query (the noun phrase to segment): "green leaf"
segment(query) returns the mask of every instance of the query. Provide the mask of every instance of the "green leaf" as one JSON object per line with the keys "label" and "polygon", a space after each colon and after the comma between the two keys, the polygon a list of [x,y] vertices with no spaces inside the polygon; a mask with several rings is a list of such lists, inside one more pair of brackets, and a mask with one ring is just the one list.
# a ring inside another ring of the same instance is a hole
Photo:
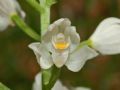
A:
{"label": "green leaf", "polygon": [[10,90],[10,89],[6,87],[6,86],[1,83],[0,84],[0,90]]}

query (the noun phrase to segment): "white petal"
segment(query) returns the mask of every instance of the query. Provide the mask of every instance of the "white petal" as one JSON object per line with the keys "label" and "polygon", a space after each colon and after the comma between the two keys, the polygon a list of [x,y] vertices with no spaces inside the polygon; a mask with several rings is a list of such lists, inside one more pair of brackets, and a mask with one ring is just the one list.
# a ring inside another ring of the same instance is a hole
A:
{"label": "white petal", "polygon": [[34,52],[37,58],[38,63],[40,64],[41,68],[46,69],[50,68],[53,64],[52,59],[52,58],[49,52],[43,44],[37,43],[33,43],[29,45],[29,46]]}
{"label": "white petal", "polygon": [[52,24],[48,27],[48,31],[43,35],[42,39],[42,43],[44,43],[48,49],[48,50],[52,52],[52,45],[51,40],[52,42],[52,36],[54,36],[57,32],[58,34],[58,27],[53,24]]}
{"label": "white petal", "polygon": [[65,35],[69,34],[71,42],[70,51],[71,52],[79,45],[80,41],[80,37],[78,33],[76,31],[76,27],[72,26],[71,27],[67,27],[65,31]]}
{"label": "white petal", "polygon": [[63,86],[61,82],[58,80],[55,84],[53,88],[51,89],[54,90],[68,90],[67,87]]}
{"label": "white petal", "polygon": [[24,11],[22,10],[20,5],[19,4],[16,0],[12,0],[14,1],[14,6],[13,6],[17,12],[20,12],[18,13],[21,17],[22,18],[24,19],[26,15]]}
{"label": "white petal", "polygon": [[114,17],[110,17],[110,18],[105,19],[99,24],[94,33],[92,36],[95,37],[93,36],[97,36],[102,32],[103,32],[109,27],[112,25],[117,24],[120,22],[120,19]]}
{"label": "white petal", "polygon": [[60,31],[63,30],[64,31],[66,27],[70,26],[71,24],[70,20],[67,18],[63,18],[59,19],[56,21],[52,23],[54,24],[52,24],[48,27],[48,31],[56,30],[53,28],[58,27]]}
{"label": "white petal", "polygon": [[110,19],[105,19],[98,27],[95,32],[90,38],[90,40],[91,40],[93,44],[93,48],[94,48],[100,52],[101,54],[106,55],[116,54],[120,53],[120,19],[114,18],[108,18]]}
{"label": "white petal", "polygon": [[8,15],[15,12],[15,3],[18,1],[14,0],[0,0],[0,9],[6,13],[6,15]]}
{"label": "white petal", "polygon": [[82,87],[78,87],[73,90],[92,90],[90,88]]}
{"label": "white petal", "polygon": [[33,50],[36,56],[38,61],[39,61],[40,57],[41,57],[41,53],[39,52],[41,52],[40,47],[40,43],[39,42],[37,43],[33,43],[29,44],[29,46],[28,47]]}
{"label": "white petal", "polygon": [[0,31],[1,31],[5,30],[8,26],[10,22],[8,18],[5,16],[0,15]]}
{"label": "white petal", "polygon": [[31,90],[42,90],[42,77],[41,73],[38,73],[35,78],[35,82],[33,84],[33,89]]}
{"label": "white petal", "polygon": [[92,49],[86,46],[85,46],[83,47],[82,48],[77,50],[71,54],[70,55],[69,59],[66,63],[67,68],[72,71],[74,72],[78,72],[84,65],[86,61],[95,57],[99,54]]}
{"label": "white petal", "polygon": [[18,0],[0,0],[0,13],[2,11],[4,13],[9,17],[12,13],[17,13],[21,15],[19,16],[25,17],[25,14],[22,10],[18,2],[16,1]]}
{"label": "white petal", "polygon": [[[5,30],[8,26],[13,24],[11,20],[10,15],[14,13],[22,14],[23,16],[23,12],[20,7],[20,6],[16,0],[0,0],[0,31],[1,31]],[[19,6],[19,11],[18,9]]]}
{"label": "white petal", "polygon": [[73,25],[73,27],[70,27],[70,36],[72,43],[78,44],[79,42],[80,44],[80,37],[78,33],[77,34],[76,29]]}
{"label": "white petal", "polygon": [[49,69],[53,64],[52,57],[51,56],[47,57],[49,56],[41,56],[40,58],[40,62],[39,63],[41,67],[41,68],[45,69]]}
{"label": "white petal", "polygon": [[67,50],[60,52],[60,53],[56,51],[52,52],[52,56],[54,64],[59,68],[63,66],[66,62],[68,58],[69,50]]}
{"label": "white petal", "polygon": [[48,40],[49,38],[50,40],[52,36],[58,32],[59,32],[59,27],[58,27],[64,20],[64,18],[60,18],[62,19],[59,19],[51,24],[49,25],[48,30],[43,37],[43,39]]}
{"label": "white petal", "polygon": [[42,42],[46,45],[50,52],[51,50],[52,52],[52,42],[51,44],[52,36],[53,36],[58,33],[63,32],[64,32],[66,27],[69,26],[70,26],[71,22],[70,23],[69,19],[65,18],[62,18],[58,20],[54,22],[53,21],[53,25],[52,23],[48,28],[48,31],[44,34],[42,38]]}
{"label": "white petal", "polygon": [[66,28],[71,26],[71,23],[69,19],[68,18],[64,18],[64,20],[58,25],[59,31],[60,32],[64,33],[64,32]]}

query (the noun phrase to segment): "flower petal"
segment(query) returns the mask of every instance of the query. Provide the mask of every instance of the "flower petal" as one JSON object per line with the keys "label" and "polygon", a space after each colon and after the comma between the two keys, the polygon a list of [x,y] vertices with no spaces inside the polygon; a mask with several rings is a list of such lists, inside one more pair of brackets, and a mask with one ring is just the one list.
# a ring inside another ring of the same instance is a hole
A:
{"label": "flower petal", "polygon": [[71,27],[67,27],[65,31],[65,33],[66,37],[68,33],[69,35],[67,36],[70,36],[71,44],[70,48],[70,52],[71,52],[79,45],[80,41],[80,37],[78,33],[76,31],[76,27],[72,26]]}
{"label": "flower petal", "polygon": [[66,88],[68,87],[63,86],[61,82],[58,80],[55,84],[53,88],[51,89],[54,90],[70,90]]}
{"label": "flower petal", "polygon": [[43,35],[42,40],[42,41],[46,46],[49,50],[50,51],[52,52],[52,42],[51,44],[52,36],[53,36],[58,33],[61,32],[63,32],[67,26],[70,26],[71,22],[70,23],[69,19],[65,18],[62,18],[58,20],[54,22],[53,21],[53,25],[52,23],[48,28],[48,31]]}
{"label": "flower petal", "polygon": [[64,20],[58,25],[59,31],[60,33],[64,33],[64,32],[66,28],[71,26],[71,23],[69,19],[68,18],[64,18]]}
{"label": "flower petal", "polygon": [[2,31],[6,29],[9,25],[13,25],[13,23],[10,17],[12,15],[10,14],[16,13],[20,14],[22,17],[24,15],[25,17],[25,13],[22,11],[20,6],[16,0],[0,0],[0,31]]}
{"label": "flower petal", "polygon": [[35,82],[33,84],[33,89],[31,90],[42,90],[42,77],[41,73],[38,73],[35,77]]}
{"label": "flower petal", "polygon": [[[53,25],[52,23],[48,28],[48,30],[43,37],[43,41],[50,41],[53,35],[57,33],[58,32],[60,31],[58,30],[62,30],[59,28],[65,27],[69,25],[70,25],[70,21],[67,19],[62,18],[58,20],[54,22],[53,21]],[[64,25],[63,23],[64,21]]]}
{"label": "flower petal", "polygon": [[0,31],[4,31],[8,26],[10,22],[8,18],[6,16],[0,15]]}
{"label": "flower petal", "polygon": [[113,17],[109,17],[111,18],[104,19],[98,26],[92,36],[92,37],[97,36],[102,32],[103,32],[109,27],[112,25],[117,24],[120,22],[120,19]]}
{"label": "flower petal", "polygon": [[9,15],[8,16],[12,13],[16,12],[15,7],[15,3],[18,1],[14,0],[0,0],[0,9],[5,13],[7,14],[5,15]]}
{"label": "flower petal", "polygon": [[95,32],[90,38],[91,42],[92,40],[93,45],[92,47],[99,51],[101,54],[106,55],[116,54],[120,53],[120,19],[114,18],[108,18],[110,19],[105,19],[98,27]]}
{"label": "flower petal", "polygon": [[37,58],[38,63],[40,64],[41,68],[46,69],[50,68],[53,64],[52,59],[52,58],[49,52],[43,44],[37,43],[33,43],[29,45],[29,46],[34,52]]}
{"label": "flower petal", "polygon": [[22,10],[20,5],[19,4],[16,0],[14,0],[14,7],[18,13],[21,17],[23,19],[24,19],[26,15],[24,11]]}
{"label": "flower petal", "polygon": [[82,87],[79,87],[75,88],[75,90],[92,90],[90,88]]}
{"label": "flower petal", "polygon": [[72,43],[76,44],[80,43],[80,37],[78,33],[77,34],[76,29],[73,25],[71,28],[70,26],[70,36]]}
{"label": "flower petal", "polygon": [[59,68],[63,66],[66,62],[68,58],[69,50],[67,50],[60,52],[56,51],[52,52],[52,56],[54,64]]}
{"label": "flower petal", "polygon": [[86,61],[95,57],[99,54],[92,49],[87,46],[85,46],[83,47],[80,49],[79,49],[76,51],[70,54],[69,60],[66,62],[66,65],[68,69],[74,72],[78,72],[84,65]]}
{"label": "flower petal", "polygon": [[18,0],[0,0],[0,13],[1,11],[9,17],[11,14],[16,13],[20,14],[20,16],[24,18],[25,16],[25,14],[22,10],[18,2],[16,1]]}

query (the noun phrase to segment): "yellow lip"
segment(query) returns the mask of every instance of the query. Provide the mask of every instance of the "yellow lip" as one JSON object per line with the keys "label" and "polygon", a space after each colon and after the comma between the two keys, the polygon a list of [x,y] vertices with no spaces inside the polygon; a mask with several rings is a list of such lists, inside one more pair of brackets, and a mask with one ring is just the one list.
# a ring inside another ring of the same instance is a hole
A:
{"label": "yellow lip", "polygon": [[69,43],[63,42],[62,43],[58,42],[60,43],[55,43],[55,45],[54,45],[56,49],[66,49],[69,45]]}

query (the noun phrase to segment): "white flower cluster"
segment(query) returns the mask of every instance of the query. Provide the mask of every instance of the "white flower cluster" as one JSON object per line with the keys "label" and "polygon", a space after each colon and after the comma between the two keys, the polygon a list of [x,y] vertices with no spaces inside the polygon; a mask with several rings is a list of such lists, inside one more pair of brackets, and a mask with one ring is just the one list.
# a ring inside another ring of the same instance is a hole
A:
{"label": "white flower cluster", "polygon": [[91,45],[86,45],[76,50],[80,43],[80,39],[79,35],[76,31],[76,28],[73,26],[71,26],[71,23],[69,19],[65,18],[60,19],[56,21],[48,27],[48,31],[43,35],[41,44],[40,42],[30,44],[29,46],[34,52],[37,58],[38,63],[40,64],[41,68],[46,69],[48,69],[54,64],[59,68],[63,66],[64,65],[70,70],[74,72],[76,72],[80,70],[82,68],[86,61],[95,57],[100,53],[104,55],[109,55],[116,54],[120,53],[120,19],[114,18],[110,17],[112,18],[108,18],[102,21],[95,31],[94,34],[87,40],[91,41]]}
{"label": "white flower cluster", "polygon": [[25,16],[25,14],[22,10],[20,6],[16,0],[0,0],[0,31],[2,31],[6,29],[9,25],[13,25],[13,23],[10,17],[10,16],[15,13],[19,14],[23,19]]}

